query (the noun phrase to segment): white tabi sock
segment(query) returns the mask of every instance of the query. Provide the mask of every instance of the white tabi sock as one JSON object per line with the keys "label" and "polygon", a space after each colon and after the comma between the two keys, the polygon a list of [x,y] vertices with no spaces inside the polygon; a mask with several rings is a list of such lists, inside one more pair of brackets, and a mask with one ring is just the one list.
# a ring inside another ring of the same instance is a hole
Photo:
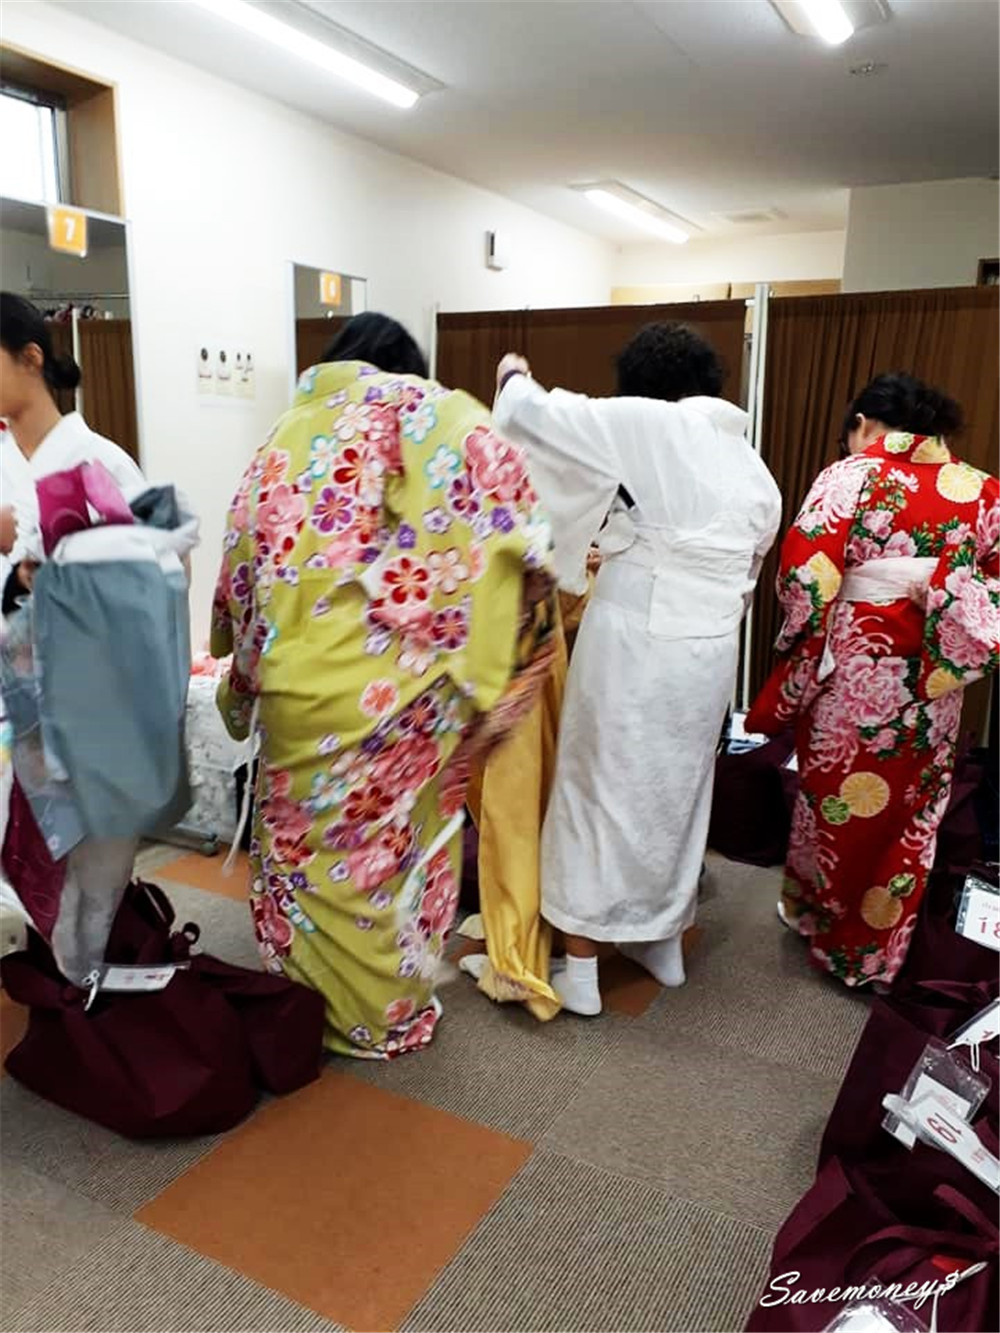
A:
{"label": "white tabi sock", "polygon": [[567,955],[564,969],[558,968],[552,970],[551,984],[562,1003],[564,1009],[577,1015],[591,1017],[598,1015],[603,1012],[598,979],[598,961],[596,957],[584,958]]}
{"label": "white tabi sock", "polygon": [[676,935],[668,939],[644,943],[626,943],[619,945],[620,952],[647,970],[662,986],[674,988],[682,986],[686,982],[681,935]]}

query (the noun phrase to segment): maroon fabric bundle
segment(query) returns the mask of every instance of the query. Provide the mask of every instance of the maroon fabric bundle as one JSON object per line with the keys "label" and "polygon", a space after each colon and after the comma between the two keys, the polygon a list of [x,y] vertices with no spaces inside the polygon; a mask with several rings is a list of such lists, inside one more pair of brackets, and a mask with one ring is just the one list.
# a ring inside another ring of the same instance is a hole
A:
{"label": "maroon fabric bundle", "polygon": [[788,730],[764,745],[741,753],[721,755],[716,761],[714,792],[707,845],[730,859],[760,866],[782,865],[787,854],[792,810],[799,788],[798,773],[783,767],[795,748],[794,731]]}
{"label": "maroon fabric bundle", "polygon": [[[964,1189],[942,1184],[923,1199],[923,1214],[905,1216],[887,1206],[858,1169],[848,1169],[834,1157],[822,1167],[817,1180],[779,1232],[774,1248],[770,1281],[746,1328],[757,1333],[795,1333],[799,1330],[822,1330],[844,1307],[846,1300],[821,1300],[792,1304],[791,1295],[875,1284],[942,1283],[949,1272],[963,1270],[983,1261],[987,1265],[981,1272],[964,1280],[941,1298],[937,1325],[945,1333],[997,1328],[996,1258],[999,1240],[993,1210],[982,1212]],[[923,1308],[924,1319],[929,1319],[930,1301]]]}
{"label": "maroon fabric bundle", "polygon": [[994,980],[997,975],[997,953],[956,933],[957,908],[968,872],[974,873],[994,884],[998,881],[996,869],[971,862],[954,868],[937,868],[932,872],[920,909],[917,924],[904,965],[897,978],[893,993],[904,993],[909,986],[944,977],[956,982],[977,984]]}
{"label": "maroon fabric bundle", "polygon": [[222,996],[208,989],[191,972],[179,971],[163,991],[97,996],[89,1011],[85,1010],[88,993],[64,981],[43,942],[33,934],[28,951],[6,957],[0,965],[3,984],[13,1000],[31,1008],[27,1034],[7,1058],[7,1072],[31,1090],[65,1108],[131,1138],[168,1137],[215,1133],[233,1127],[251,1111],[258,1098],[239,1017]]}
{"label": "maroon fabric bundle", "polygon": [[280,1095],[302,1087],[320,1075],[325,1005],[320,994],[287,979],[230,965],[208,955],[189,956],[199,932],[192,924],[175,933],[173,907],[158,887],[137,882],[128,888],[109,939],[108,962],[121,965],[155,966],[180,962],[182,966],[162,991],[98,994],[88,1011],[86,992],[69,984],[59,973],[46,944],[32,932],[27,952],[8,956],[0,964],[0,976],[11,998],[31,1009],[27,1033],[8,1058],[7,1070],[27,1087],[59,1105],[131,1138],[213,1134],[233,1127],[255,1107],[260,1087]]}

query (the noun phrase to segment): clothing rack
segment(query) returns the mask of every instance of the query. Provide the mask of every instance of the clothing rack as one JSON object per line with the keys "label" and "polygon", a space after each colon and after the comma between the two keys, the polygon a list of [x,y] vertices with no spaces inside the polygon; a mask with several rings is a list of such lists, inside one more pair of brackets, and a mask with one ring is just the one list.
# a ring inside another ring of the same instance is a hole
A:
{"label": "clothing rack", "polygon": [[130,300],[129,293],[99,292],[53,292],[32,290],[27,294],[34,304],[40,301],[47,302],[69,302],[103,300]]}

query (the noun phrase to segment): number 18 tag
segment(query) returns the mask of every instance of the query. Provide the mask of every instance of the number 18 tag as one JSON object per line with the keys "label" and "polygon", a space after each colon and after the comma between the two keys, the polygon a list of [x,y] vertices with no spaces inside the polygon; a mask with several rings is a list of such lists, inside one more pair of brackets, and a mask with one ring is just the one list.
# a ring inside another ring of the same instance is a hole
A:
{"label": "number 18 tag", "polygon": [[981,878],[971,875],[966,879],[959,906],[956,928],[958,934],[996,951],[1000,951],[1000,890]]}

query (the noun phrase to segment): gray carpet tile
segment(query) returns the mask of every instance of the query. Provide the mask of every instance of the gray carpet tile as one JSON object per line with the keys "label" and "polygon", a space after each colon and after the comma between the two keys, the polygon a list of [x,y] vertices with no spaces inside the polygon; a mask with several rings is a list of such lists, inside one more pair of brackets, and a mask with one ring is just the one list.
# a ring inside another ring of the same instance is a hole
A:
{"label": "gray carpet tile", "polygon": [[103,1239],[122,1228],[123,1218],[19,1162],[4,1158],[2,1167],[2,1212],[0,1216],[0,1325],[5,1329],[12,1314],[43,1287],[60,1278],[65,1271]]}
{"label": "gray carpet tile", "polygon": [[460,974],[438,988],[444,1011],[433,1045],[422,1052],[386,1064],[341,1060],[336,1067],[375,1085],[532,1142],[541,1136],[614,1048],[628,1021],[611,1014],[592,1021],[560,1016],[551,1023],[540,1024],[518,1005],[496,1005],[479,992],[472,979]]}
{"label": "gray carpet tile", "polygon": [[690,1032],[671,1034],[632,1029],[574,1097],[543,1140],[544,1147],[604,1169],[655,1183],[678,1195],[766,1229],[777,1227],[812,1181],[821,1133],[839,1087],[839,1082],[696,1039]]}
{"label": "gray carpet tile", "polygon": [[829,1077],[842,1077],[867,1018],[869,998],[816,971],[809,963],[807,947],[778,922],[775,907],[780,879],[770,872],[711,857],[710,864],[711,890],[699,904],[699,934],[688,960],[688,982],[683,988],[664,992],[637,1023],[653,1032],[689,1034],[694,1040],[701,1039]]}
{"label": "gray carpet tile", "polygon": [[138,1224],[128,1223],[124,1228],[101,1242],[5,1322],[4,1333],[175,1333],[336,1333],[337,1326],[291,1301]]}
{"label": "gray carpet tile", "polygon": [[733,1330],[741,1328],[756,1299],[772,1243],[767,1231],[680,1199],[645,1183],[605,1172],[541,1151],[530,1160],[420,1304],[412,1311],[404,1326],[408,1333],[469,1333],[485,1329],[501,1333],[604,1333]]}
{"label": "gray carpet tile", "polygon": [[132,1142],[35,1096],[8,1076],[0,1080],[0,1144],[5,1202],[17,1196],[7,1191],[7,1171],[26,1167],[116,1212],[132,1213],[151,1199],[210,1150],[217,1138]]}

